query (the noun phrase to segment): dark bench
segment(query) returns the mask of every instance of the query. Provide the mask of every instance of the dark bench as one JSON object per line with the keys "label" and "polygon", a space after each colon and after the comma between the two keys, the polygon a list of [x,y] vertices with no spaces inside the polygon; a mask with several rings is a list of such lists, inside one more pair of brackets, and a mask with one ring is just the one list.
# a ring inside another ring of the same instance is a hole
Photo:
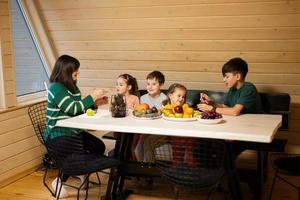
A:
{"label": "dark bench", "polygon": [[[250,186],[258,197],[259,197],[261,191],[262,183],[266,180],[267,176],[267,170],[268,152],[283,151],[287,141],[283,139],[275,139],[270,143],[249,143],[247,146],[248,151],[243,152],[237,159],[236,162],[238,172],[242,181],[246,181]],[[290,114],[290,95],[286,93],[260,93],[262,104],[263,110],[265,114],[278,114],[282,116],[282,124],[279,130],[288,130],[289,126]],[[217,103],[222,103],[225,97],[226,93],[217,91],[201,90],[188,90],[187,94],[186,101],[190,106],[196,108],[199,101],[200,93],[203,92],[207,94]],[[103,136],[105,138],[114,139],[113,134],[109,133]],[[247,165],[244,164],[246,159],[251,159],[252,161],[247,163]],[[146,90],[140,90],[140,94],[142,95],[146,93]],[[165,90],[163,92],[167,93]]]}

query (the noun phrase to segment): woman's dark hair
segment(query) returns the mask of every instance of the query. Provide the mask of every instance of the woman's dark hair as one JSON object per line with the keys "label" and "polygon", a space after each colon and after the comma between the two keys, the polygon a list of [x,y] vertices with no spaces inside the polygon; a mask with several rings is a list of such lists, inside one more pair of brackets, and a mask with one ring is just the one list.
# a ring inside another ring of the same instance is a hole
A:
{"label": "woman's dark hair", "polygon": [[52,72],[50,78],[50,83],[55,82],[61,83],[62,84],[69,90],[73,92],[74,92],[77,87],[76,85],[77,83],[75,79],[75,82],[72,78],[72,73],[78,70],[80,65],[80,62],[75,58],[68,55],[61,55],[57,60],[55,64]]}
{"label": "woman's dark hair", "polygon": [[140,95],[138,90],[138,86],[136,78],[135,78],[129,74],[122,74],[117,78],[123,78],[125,80],[126,84],[131,86],[131,88],[129,92],[130,94],[135,95],[139,97]]}
{"label": "woman's dark hair", "polygon": [[162,103],[162,105],[165,105],[171,103],[171,101],[169,97],[169,95],[174,93],[176,89],[180,89],[186,91],[187,91],[187,89],[184,85],[177,83],[173,83],[175,84],[170,85],[168,89],[167,96],[167,97]]}
{"label": "woman's dark hair", "polygon": [[223,65],[222,72],[222,73],[224,77],[226,73],[237,73],[241,74],[241,75],[244,80],[248,72],[248,66],[247,62],[240,58],[233,58],[231,59]]}

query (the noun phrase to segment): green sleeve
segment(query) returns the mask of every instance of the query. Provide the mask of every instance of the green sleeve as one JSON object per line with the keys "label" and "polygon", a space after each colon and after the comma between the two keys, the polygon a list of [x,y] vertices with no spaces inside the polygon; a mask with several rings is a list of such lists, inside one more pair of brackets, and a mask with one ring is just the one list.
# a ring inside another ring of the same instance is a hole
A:
{"label": "green sleeve", "polygon": [[244,106],[247,109],[251,108],[254,105],[252,104],[256,104],[257,100],[258,93],[257,92],[255,88],[253,87],[248,87],[243,90],[242,90],[240,94],[240,98],[237,100],[236,104],[240,104]]}
{"label": "green sleeve", "polygon": [[245,86],[241,92],[240,91],[240,96],[236,103],[244,106],[244,108],[242,111],[242,113],[262,113],[262,106],[260,96],[256,88],[253,84],[247,83],[246,88]]}
{"label": "green sleeve", "polygon": [[80,97],[82,96],[79,96],[79,100],[75,95],[75,97],[65,88],[59,87],[61,88],[56,88],[56,90],[51,90],[50,88],[50,92],[52,93],[51,97],[52,95],[53,100],[59,109],[66,113],[67,115],[74,116],[80,114],[81,114],[87,109],[93,105],[94,105],[94,102],[91,96],[89,95],[82,99]]}

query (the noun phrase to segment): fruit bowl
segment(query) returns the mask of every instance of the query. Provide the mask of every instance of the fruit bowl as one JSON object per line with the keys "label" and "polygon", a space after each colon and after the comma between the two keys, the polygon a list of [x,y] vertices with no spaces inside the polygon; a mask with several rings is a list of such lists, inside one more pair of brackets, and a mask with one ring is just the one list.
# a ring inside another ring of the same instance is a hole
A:
{"label": "fruit bowl", "polygon": [[133,111],[132,116],[132,117],[136,119],[149,120],[158,119],[162,117],[163,116],[159,113],[153,113],[145,114],[141,116],[136,116]]}
{"label": "fruit bowl", "polygon": [[135,109],[132,113],[132,117],[138,119],[144,119],[148,120],[147,119],[151,120],[152,119],[156,119],[161,118],[161,113],[157,108],[153,107],[154,108],[143,109],[139,110]]}
{"label": "fruit bowl", "polygon": [[223,118],[211,119],[206,119],[198,118],[198,120],[200,123],[207,124],[217,124],[223,121]]}
{"label": "fruit bowl", "polygon": [[201,123],[206,124],[215,124],[220,123],[223,119],[223,118],[222,114],[216,112],[214,108],[213,110],[209,111],[203,111],[201,114],[200,118],[197,120]]}
{"label": "fruit bowl", "polygon": [[164,115],[162,115],[163,119],[171,121],[182,122],[186,122],[195,121],[198,119],[195,117],[183,118],[169,117],[168,117]]}

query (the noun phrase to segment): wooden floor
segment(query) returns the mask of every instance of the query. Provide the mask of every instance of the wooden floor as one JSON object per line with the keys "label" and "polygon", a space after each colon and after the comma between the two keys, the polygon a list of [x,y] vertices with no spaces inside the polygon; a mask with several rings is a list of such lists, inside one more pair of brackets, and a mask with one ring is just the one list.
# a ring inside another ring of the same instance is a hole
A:
{"label": "wooden floor", "polygon": [[[43,173],[42,169],[35,172],[5,187],[0,190],[0,200],[52,200],[54,199],[42,184]],[[128,200],[168,200],[172,199],[172,190],[167,183],[160,179],[154,179],[154,184],[152,185],[146,184],[147,181],[134,179],[126,181],[126,188],[134,190],[134,194],[131,194],[128,198]],[[297,199],[297,191],[283,182],[283,181],[278,180],[273,195],[273,200]],[[89,199],[92,200],[100,199],[101,196],[105,194],[107,179],[107,175],[101,174],[102,186],[93,185],[89,191]],[[182,191],[179,199],[198,200],[205,199],[205,192],[200,192],[194,193]],[[263,200],[268,198],[269,191],[273,175],[271,171],[268,180],[265,184],[262,197]],[[243,195],[246,200],[254,199],[251,194],[246,184],[241,183]],[[68,200],[77,198],[76,197],[75,189],[67,188],[69,195]],[[224,199],[223,193],[215,192],[211,199]],[[71,177],[69,181],[76,184],[79,180]],[[294,182],[300,185],[300,178],[293,178]],[[50,181],[54,178],[55,174],[54,170],[51,174],[52,178]],[[85,194],[83,189],[81,197]],[[95,176],[91,178],[95,181]]]}

